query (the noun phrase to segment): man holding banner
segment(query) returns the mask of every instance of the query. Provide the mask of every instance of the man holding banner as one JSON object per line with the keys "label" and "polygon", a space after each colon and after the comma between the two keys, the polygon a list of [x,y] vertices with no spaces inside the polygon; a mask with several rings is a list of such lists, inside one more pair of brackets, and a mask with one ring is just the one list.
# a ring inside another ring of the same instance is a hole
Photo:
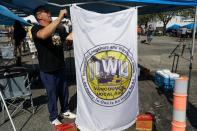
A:
{"label": "man holding banner", "polygon": [[38,58],[40,70],[40,74],[42,82],[46,89],[48,97],[48,109],[50,114],[49,118],[52,124],[57,125],[61,124],[61,123],[58,119],[58,115],[57,102],[58,98],[59,98],[61,109],[61,116],[65,118],[75,118],[76,116],[68,110],[68,88],[66,84],[65,77],[65,64],[64,60],[63,43],[65,42],[66,38],[68,35],[65,31],[64,27],[60,26],[61,21],[67,13],[67,11],[65,10],[61,10],[57,19],[53,21],[52,22],[51,15],[51,14],[49,10],[43,6],[40,6],[35,9],[34,14],[35,18],[36,18],[39,24],[40,25],[36,25],[31,29],[34,42],[38,52]]}
{"label": "man holding banner", "polygon": [[89,11],[74,5],[71,8],[71,17],[73,28],[73,39],[76,69],[77,83],[77,113],[76,124],[79,129],[83,131],[120,131],[128,128],[134,123],[139,110],[138,105],[137,63],[137,8],[132,8],[118,12],[106,14],[102,14]]}

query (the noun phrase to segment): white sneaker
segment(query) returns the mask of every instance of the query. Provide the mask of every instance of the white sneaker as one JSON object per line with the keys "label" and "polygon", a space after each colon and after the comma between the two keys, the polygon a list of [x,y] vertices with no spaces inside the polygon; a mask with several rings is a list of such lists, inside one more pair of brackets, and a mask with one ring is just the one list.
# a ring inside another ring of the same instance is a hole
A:
{"label": "white sneaker", "polygon": [[77,116],[73,113],[69,111],[67,111],[63,113],[60,115],[64,118],[75,119],[76,117]]}
{"label": "white sneaker", "polygon": [[57,125],[61,125],[62,124],[57,118],[50,123],[56,126]]}

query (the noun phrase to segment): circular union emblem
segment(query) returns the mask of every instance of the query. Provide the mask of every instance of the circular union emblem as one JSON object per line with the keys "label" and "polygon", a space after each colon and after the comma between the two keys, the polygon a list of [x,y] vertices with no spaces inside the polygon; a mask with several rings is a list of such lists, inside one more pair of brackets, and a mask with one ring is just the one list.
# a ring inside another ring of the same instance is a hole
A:
{"label": "circular union emblem", "polygon": [[96,103],[103,106],[109,106],[109,107],[113,106],[118,105],[126,100],[130,95],[135,84],[135,73],[136,75],[135,68],[135,63],[132,55],[127,48],[121,45],[113,44],[102,44],[104,45],[97,46],[89,50],[85,55],[85,57],[81,67],[81,71],[83,84],[86,91],[89,97]]}

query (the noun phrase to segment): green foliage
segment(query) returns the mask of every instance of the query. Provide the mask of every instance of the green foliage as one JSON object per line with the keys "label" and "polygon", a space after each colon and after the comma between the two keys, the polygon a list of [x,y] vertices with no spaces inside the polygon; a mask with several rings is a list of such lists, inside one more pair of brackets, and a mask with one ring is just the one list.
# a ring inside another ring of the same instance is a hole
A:
{"label": "green foliage", "polygon": [[178,10],[177,15],[182,16],[186,18],[193,18],[195,13],[195,8],[187,8],[189,9]]}
{"label": "green foliage", "polygon": [[151,14],[147,14],[145,15],[140,15],[138,20],[138,24],[141,25],[146,25],[147,27],[147,23],[155,18],[155,15]]}

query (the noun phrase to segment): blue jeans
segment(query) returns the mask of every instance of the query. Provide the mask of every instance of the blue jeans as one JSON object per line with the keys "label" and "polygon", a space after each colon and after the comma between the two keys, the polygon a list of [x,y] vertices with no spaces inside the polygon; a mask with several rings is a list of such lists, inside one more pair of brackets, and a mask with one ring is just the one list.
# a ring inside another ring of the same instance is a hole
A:
{"label": "blue jeans", "polygon": [[48,104],[49,116],[49,120],[52,121],[58,118],[58,113],[57,102],[59,97],[59,99],[61,108],[61,112],[64,112],[68,110],[68,100],[69,94],[67,84],[65,78],[65,70],[63,69],[48,73],[40,71],[40,73],[41,79],[43,84],[46,89],[46,90],[48,97]]}

